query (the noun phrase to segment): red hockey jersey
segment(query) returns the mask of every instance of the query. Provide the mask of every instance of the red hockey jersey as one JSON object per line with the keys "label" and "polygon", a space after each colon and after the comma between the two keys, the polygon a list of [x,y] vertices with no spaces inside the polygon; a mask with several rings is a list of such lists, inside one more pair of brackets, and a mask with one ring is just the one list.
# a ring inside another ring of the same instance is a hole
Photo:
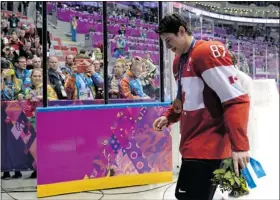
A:
{"label": "red hockey jersey", "polygon": [[[181,114],[176,114],[172,106],[168,110],[165,114],[170,124],[180,121],[180,130],[181,134],[180,151],[184,158],[210,159],[219,159],[231,157],[231,151],[245,151],[249,150],[249,144],[247,136],[247,129],[250,101],[246,90],[241,85],[237,77],[237,72],[233,65],[231,58],[228,51],[222,43],[214,41],[197,41],[186,63],[183,67],[181,83],[182,87],[182,96],[183,110]],[[176,57],[173,64],[173,71],[175,79],[178,80],[179,63],[180,58]]]}

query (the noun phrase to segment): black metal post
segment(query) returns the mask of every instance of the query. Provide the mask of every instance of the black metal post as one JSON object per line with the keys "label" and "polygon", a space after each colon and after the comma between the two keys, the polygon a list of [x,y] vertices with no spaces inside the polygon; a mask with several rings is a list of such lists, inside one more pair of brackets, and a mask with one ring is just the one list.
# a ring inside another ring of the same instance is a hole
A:
{"label": "black metal post", "polygon": [[103,1],[103,8],[102,6],[103,14],[103,58],[104,76],[104,103],[107,104],[108,104],[108,69],[108,52],[107,29],[107,2],[105,1]]}
{"label": "black metal post", "polygon": [[[164,53],[163,42],[160,37],[159,39],[159,43],[160,55],[160,92],[161,102],[164,102],[164,95],[165,97],[164,90]],[[158,3],[159,7],[158,5],[158,24],[162,19],[163,15],[162,11],[163,13],[163,8],[162,3],[164,2],[160,1]]]}
{"label": "black metal post", "polygon": [[48,46],[47,39],[47,2],[45,1],[43,1],[43,3],[42,10],[43,8],[42,17],[42,36],[43,34],[42,40],[42,46],[43,60],[42,58],[43,63],[42,68],[43,66],[43,107],[47,107],[48,105],[47,88],[48,73],[47,68],[47,44]]}

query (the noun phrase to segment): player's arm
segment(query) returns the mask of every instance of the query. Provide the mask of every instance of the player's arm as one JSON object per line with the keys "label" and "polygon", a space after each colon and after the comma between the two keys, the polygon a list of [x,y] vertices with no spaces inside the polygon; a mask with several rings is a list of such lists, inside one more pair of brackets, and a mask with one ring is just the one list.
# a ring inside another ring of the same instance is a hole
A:
{"label": "player's arm", "polygon": [[[178,122],[180,118],[180,113],[176,113],[174,112],[174,108],[172,104],[168,109],[168,110],[162,115],[166,117],[168,121],[168,125]],[[173,66],[173,72],[175,79],[178,78],[179,61],[179,57],[178,57],[174,59]]]}
{"label": "player's arm", "polygon": [[208,86],[213,90],[214,90],[219,97],[223,105],[224,119],[225,126],[230,138],[232,149],[234,152],[247,151],[249,150],[249,143],[247,135],[247,128],[249,112],[250,102],[249,97],[246,90],[241,86],[240,82],[237,77],[237,72],[232,63],[232,61],[228,51],[223,44],[218,42],[210,43],[205,44],[198,47],[197,56],[194,58],[195,66],[199,71],[202,77]]}

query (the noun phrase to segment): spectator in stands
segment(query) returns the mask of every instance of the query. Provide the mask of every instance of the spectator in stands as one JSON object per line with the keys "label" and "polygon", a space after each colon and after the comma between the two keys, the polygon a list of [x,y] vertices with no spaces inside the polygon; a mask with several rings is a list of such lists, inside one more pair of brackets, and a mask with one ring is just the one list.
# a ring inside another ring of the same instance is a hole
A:
{"label": "spectator in stands", "polygon": [[135,57],[132,61],[132,63],[131,68],[127,71],[126,72],[123,77],[120,81],[119,88],[121,97],[123,98],[130,99],[150,99],[150,97],[146,95],[143,91],[143,86],[142,88],[141,82],[138,77],[142,74],[142,71],[144,63],[140,57]]}
{"label": "spectator in stands", "polygon": [[40,42],[40,37],[37,35],[36,34],[34,41],[35,42],[31,44],[31,50],[33,54],[37,54],[38,55],[39,53],[39,56],[42,51],[42,48]]}
{"label": "spectator in stands", "polygon": [[15,30],[13,30],[12,33],[11,37],[12,36],[9,43],[11,47],[12,47],[17,50],[18,50],[25,44],[19,40],[21,39],[19,39],[17,34]]}
{"label": "spectator in stands", "polygon": [[144,60],[144,63],[142,73],[139,77],[140,80],[143,87],[143,89],[144,93],[148,95],[149,97],[154,98],[155,96],[155,88],[154,79],[156,75],[156,66],[153,64],[148,60]]}
{"label": "spectator in stands", "polygon": [[25,41],[25,30],[20,30],[19,33],[19,39],[23,44]]}
{"label": "spectator in stands", "polygon": [[[41,101],[43,98],[43,85],[42,80],[43,82],[42,75],[42,69],[38,68],[36,68],[32,70],[31,77],[32,83],[31,87],[27,89],[26,94],[26,99],[28,100],[37,101]],[[56,93],[50,85],[49,86],[48,84],[47,89],[48,100],[56,100],[58,99]]]}
{"label": "spectator in stands", "polygon": [[29,2],[27,1],[22,1],[23,9],[22,7],[23,11],[23,15],[25,15],[26,17],[27,13],[27,9]]}
{"label": "spectator in stands", "polygon": [[125,72],[131,68],[132,62],[131,60],[126,60],[125,65],[125,67],[124,72]]}
{"label": "spectator in stands", "polygon": [[20,21],[18,17],[17,17],[15,13],[12,14],[12,15],[8,20],[10,24],[10,30],[11,32],[15,30],[18,26],[18,24]]}
{"label": "spectator in stands", "polygon": [[146,27],[142,28],[142,26],[140,30],[141,30],[141,37],[144,39],[148,38],[147,37],[147,28]]}
{"label": "spectator in stands", "polygon": [[73,42],[76,42],[76,33],[78,24],[77,19],[77,17],[75,16],[73,16],[71,21],[71,25],[72,39]]}
{"label": "spectator in stands", "polygon": [[118,59],[115,64],[113,68],[112,76],[109,79],[109,98],[113,99],[120,98],[119,85],[121,79],[124,73],[125,65],[125,60],[121,59]]}
{"label": "spectator in stands", "polygon": [[121,23],[120,28],[118,32],[119,35],[123,35],[124,36],[126,31],[126,27],[123,23],[122,25]]}
{"label": "spectator in stands", "polygon": [[[21,89],[21,85],[20,81],[16,78],[14,70],[8,67],[7,68],[5,67],[2,72],[1,75],[1,100],[7,101],[11,101],[16,100],[16,98]],[[4,67],[2,64],[1,69]]]}
{"label": "spectator in stands", "polygon": [[129,25],[133,28],[137,27],[136,26],[136,24],[135,19],[131,19]]}
{"label": "spectator in stands", "polygon": [[42,62],[41,57],[35,56],[34,56],[32,60],[32,64],[34,69],[38,68],[42,68]]}
{"label": "spectator in stands", "polygon": [[4,31],[5,34],[8,34],[9,30],[8,20],[7,19],[5,15],[1,16],[1,30]]}
{"label": "spectator in stands", "polygon": [[49,82],[52,87],[55,91],[58,98],[59,99],[67,99],[67,95],[65,90],[64,87],[64,80],[62,76],[63,75],[59,73],[59,63],[57,57],[50,57],[49,59],[48,74]]}
{"label": "spectator in stands", "polygon": [[5,35],[5,33],[2,28],[1,33],[1,37],[0,35],[1,39],[1,49],[2,49],[7,45],[9,44],[9,41]]}
{"label": "spectator in stands", "polygon": [[97,72],[102,78],[104,75],[103,68],[101,68],[101,62],[98,60],[94,60],[93,63],[95,70],[96,74]]}
{"label": "spectator in stands", "polygon": [[32,52],[31,47],[31,41],[27,40],[25,40],[25,42],[23,46],[20,46],[19,51],[19,55],[22,56],[26,57],[27,58],[31,58],[34,56],[32,55],[36,53],[34,52]]}
{"label": "spectator in stands", "polygon": [[27,64],[26,69],[31,70],[35,67],[33,67],[33,62],[31,58],[27,58]]}
{"label": "spectator in stands", "polygon": [[65,86],[67,93],[68,99],[81,100],[92,100],[96,98],[100,89],[104,90],[103,89],[104,80],[103,79],[99,74],[95,72],[94,65],[88,62],[89,58],[90,57],[82,56],[76,56],[74,61],[75,63],[72,68],[73,73],[72,75],[67,77],[65,82]]}
{"label": "spectator in stands", "polygon": [[81,56],[79,55],[83,56],[86,56],[86,51],[87,50],[81,49],[78,55]]}
{"label": "spectator in stands", "polygon": [[152,59],[151,58],[151,54],[148,52],[147,51],[145,59],[150,62],[153,63],[154,63]]}
{"label": "spectator in stands", "polygon": [[26,58],[22,56],[15,62],[15,70],[16,78],[20,80],[21,82],[21,90],[19,95],[18,96],[18,100],[22,100],[25,99],[26,91],[26,89],[30,87],[31,85],[31,80],[30,75],[31,77],[31,71],[27,69],[26,70],[27,63]]}
{"label": "spectator in stands", "polygon": [[126,40],[124,36],[125,35],[119,35],[117,36],[116,37],[116,44],[117,42],[116,49],[114,51],[114,57],[116,58],[123,57],[124,55],[124,50],[126,46]]}
{"label": "spectator in stands", "polygon": [[102,52],[100,48],[95,48],[93,53],[95,58],[93,59],[96,60],[101,60],[103,57]]}
{"label": "spectator in stands", "polygon": [[12,63],[15,63],[19,56],[16,52],[14,48],[7,45],[6,45],[2,51],[1,53],[3,57],[4,57]]}
{"label": "spectator in stands", "polygon": [[66,58],[65,65],[61,67],[61,70],[62,72],[65,76],[72,73],[72,68],[74,64],[74,56],[72,55],[67,55]]}

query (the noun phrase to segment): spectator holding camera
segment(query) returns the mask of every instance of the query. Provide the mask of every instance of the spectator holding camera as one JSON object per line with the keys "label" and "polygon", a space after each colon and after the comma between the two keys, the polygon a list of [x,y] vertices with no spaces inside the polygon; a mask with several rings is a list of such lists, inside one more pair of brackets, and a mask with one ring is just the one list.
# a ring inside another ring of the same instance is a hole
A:
{"label": "spectator holding camera", "polygon": [[103,90],[103,86],[104,82],[103,78],[95,71],[95,66],[91,63],[89,61],[89,57],[80,55],[81,56],[76,56],[74,61],[75,63],[72,68],[72,75],[67,77],[65,82],[65,86],[67,93],[68,99],[81,100],[92,100],[96,98]]}

